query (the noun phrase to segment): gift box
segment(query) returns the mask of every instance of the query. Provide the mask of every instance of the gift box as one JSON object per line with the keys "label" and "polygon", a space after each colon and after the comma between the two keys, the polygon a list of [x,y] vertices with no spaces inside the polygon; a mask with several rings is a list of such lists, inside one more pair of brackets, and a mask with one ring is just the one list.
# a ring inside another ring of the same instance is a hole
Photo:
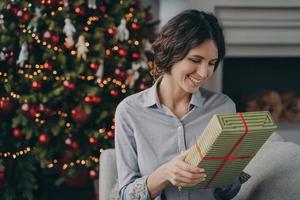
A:
{"label": "gift box", "polygon": [[206,188],[226,187],[233,183],[235,179],[239,176],[242,171],[277,127],[268,111],[260,111],[256,112],[249,112],[229,114],[224,114],[214,115],[202,133],[197,140],[196,144],[192,147],[185,159],[186,162],[194,166],[204,168],[207,175],[206,180],[191,188],[183,188],[185,189]]}

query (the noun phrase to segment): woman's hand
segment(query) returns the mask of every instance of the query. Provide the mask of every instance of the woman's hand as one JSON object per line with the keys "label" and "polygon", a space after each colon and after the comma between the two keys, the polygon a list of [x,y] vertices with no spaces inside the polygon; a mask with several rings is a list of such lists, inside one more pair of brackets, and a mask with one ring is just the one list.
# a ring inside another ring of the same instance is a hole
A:
{"label": "woman's hand", "polygon": [[184,160],[189,151],[185,151],[170,161],[162,165],[149,175],[147,181],[147,185],[148,189],[151,199],[153,199],[159,195],[170,183],[178,187],[179,191],[183,187],[191,187],[204,180],[205,180],[206,175],[203,168],[200,168],[187,164]]}
{"label": "woman's hand", "polygon": [[175,186],[179,188],[184,187],[190,187],[194,186],[200,182],[205,180],[206,175],[204,172],[206,171],[202,168],[199,168],[191,165],[185,162],[184,161],[184,160],[188,153],[188,150],[183,152],[170,161],[164,164],[164,167],[165,175],[168,181]]}

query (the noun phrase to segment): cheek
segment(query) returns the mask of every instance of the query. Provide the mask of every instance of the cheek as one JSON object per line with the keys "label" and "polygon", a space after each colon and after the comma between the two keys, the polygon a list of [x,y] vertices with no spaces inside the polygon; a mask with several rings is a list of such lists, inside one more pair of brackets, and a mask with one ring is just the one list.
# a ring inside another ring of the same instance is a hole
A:
{"label": "cheek", "polygon": [[213,67],[209,69],[208,74],[208,78],[212,76],[214,73],[214,68]]}

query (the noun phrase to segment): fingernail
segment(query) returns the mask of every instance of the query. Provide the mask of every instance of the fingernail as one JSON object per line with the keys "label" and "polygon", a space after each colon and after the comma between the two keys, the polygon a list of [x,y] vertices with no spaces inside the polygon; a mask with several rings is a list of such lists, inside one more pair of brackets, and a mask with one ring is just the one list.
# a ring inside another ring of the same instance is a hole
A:
{"label": "fingernail", "polygon": [[207,179],[205,178],[201,179],[204,181]]}

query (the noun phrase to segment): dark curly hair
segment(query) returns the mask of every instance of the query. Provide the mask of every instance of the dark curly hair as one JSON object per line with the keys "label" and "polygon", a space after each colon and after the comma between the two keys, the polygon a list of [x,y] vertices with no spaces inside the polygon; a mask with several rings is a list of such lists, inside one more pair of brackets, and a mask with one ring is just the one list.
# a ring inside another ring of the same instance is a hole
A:
{"label": "dark curly hair", "polygon": [[155,79],[165,72],[167,73],[170,72],[172,66],[177,62],[183,59],[188,53],[191,49],[196,47],[208,39],[212,39],[215,43],[218,49],[218,59],[215,66],[215,71],[219,63],[225,56],[225,49],[224,38],[223,34],[222,29],[219,24],[217,18],[213,15],[202,11],[194,10],[186,10],[177,15],[167,22],[167,24],[163,26],[156,40],[153,42],[152,47],[154,54],[153,60],[149,64],[151,70],[151,74]]}

